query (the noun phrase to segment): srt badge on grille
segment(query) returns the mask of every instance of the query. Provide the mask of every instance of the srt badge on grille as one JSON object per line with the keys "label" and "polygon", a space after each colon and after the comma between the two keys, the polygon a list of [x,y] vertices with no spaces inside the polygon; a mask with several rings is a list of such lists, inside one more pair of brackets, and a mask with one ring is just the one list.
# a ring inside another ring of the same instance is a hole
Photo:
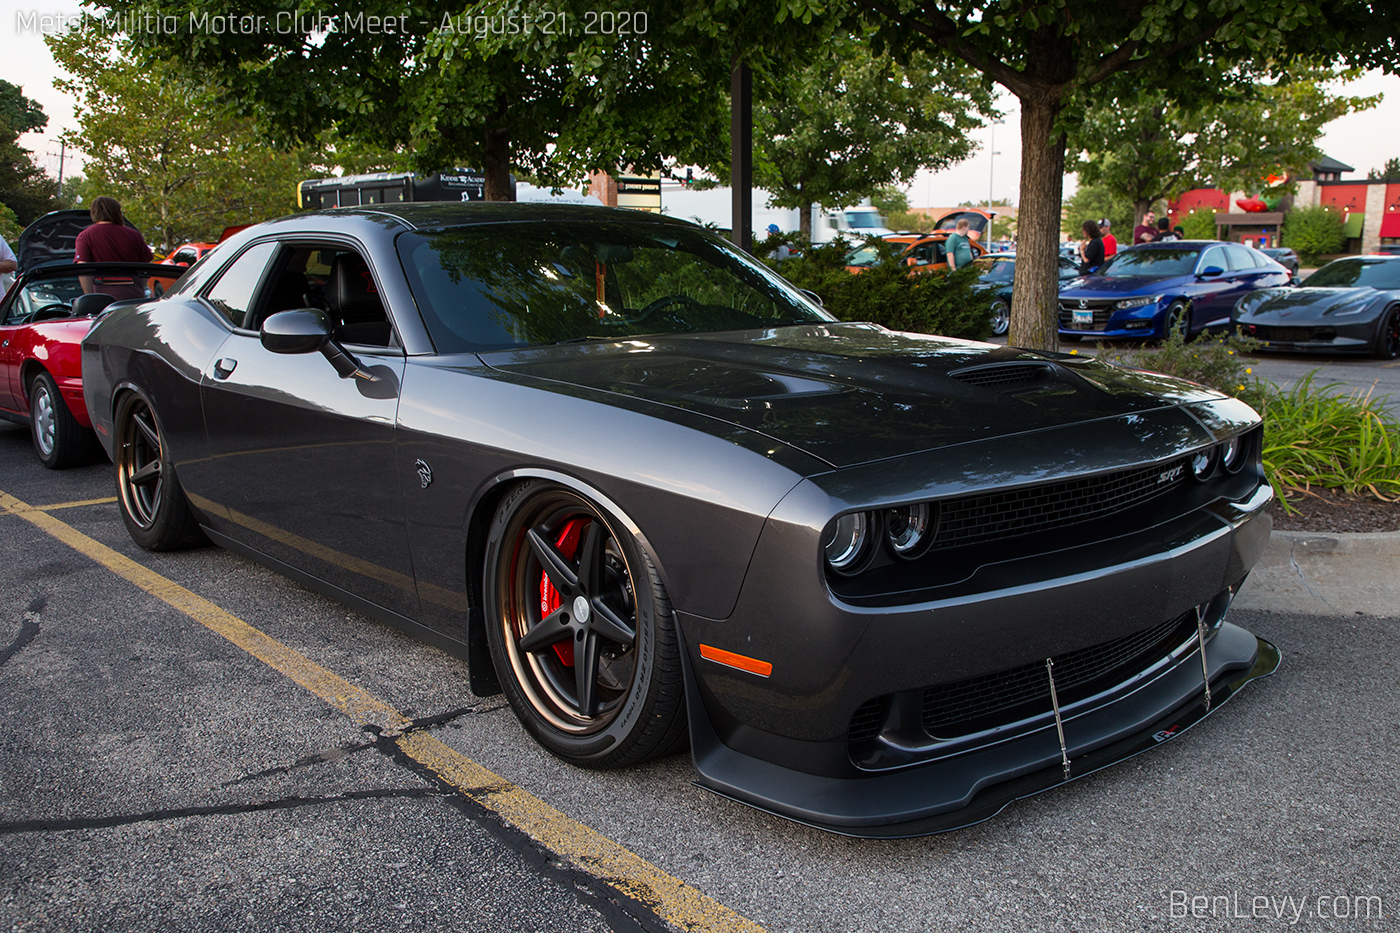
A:
{"label": "srt badge on grille", "polygon": [[1158,485],[1173,481],[1179,477],[1183,471],[1184,465],[1179,465],[1160,474],[1158,478]]}

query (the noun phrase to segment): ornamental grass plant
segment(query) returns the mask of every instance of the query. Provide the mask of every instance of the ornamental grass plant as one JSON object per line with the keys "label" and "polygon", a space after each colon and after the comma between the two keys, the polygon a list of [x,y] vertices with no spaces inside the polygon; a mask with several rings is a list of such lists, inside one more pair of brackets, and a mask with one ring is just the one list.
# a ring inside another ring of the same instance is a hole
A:
{"label": "ornamental grass plant", "polygon": [[1254,341],[1237,336],[1205,337],[1189,343],[1175,335],[1158,347],[1107,351],[1100,356],[1109,361],[1189,379],[1247,401],[1264,415],[1263,467],[1284,510],[1294,512],[1292,502],[1315,486],[1391,501],[1400,500],[1400,421],[1385,407],[1385,399],[1335,383],[1316,385],[1314,370],[1287,390],[1255,376],[1244,354],[1256,346]]}

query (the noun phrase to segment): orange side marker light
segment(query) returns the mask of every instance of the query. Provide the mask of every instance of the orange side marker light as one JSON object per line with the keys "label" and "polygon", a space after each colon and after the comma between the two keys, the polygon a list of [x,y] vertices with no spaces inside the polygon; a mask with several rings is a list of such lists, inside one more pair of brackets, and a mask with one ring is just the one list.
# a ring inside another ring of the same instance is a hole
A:
{"label": "orange side marker light", "polygon": [[765,677],[771,676],[773,664],[707,645],[700,644],[700,653],[703,658],[727,666]]}

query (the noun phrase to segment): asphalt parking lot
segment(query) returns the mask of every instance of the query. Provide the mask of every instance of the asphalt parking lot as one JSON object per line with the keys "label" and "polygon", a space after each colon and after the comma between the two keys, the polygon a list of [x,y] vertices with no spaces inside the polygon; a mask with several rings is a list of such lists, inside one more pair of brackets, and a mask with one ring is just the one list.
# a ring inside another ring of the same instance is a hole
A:
{"label": "asphalt parking lot", "polygon": [[787,931],[1038,930],[1394,929],[1400,922],[1400,791],[1394,778],[1400,761],[1400,618],[1236,612],[1233,619],[1282,648],[1283,666],[1186,734],[1134,760],[1021,803],[977,827],[917,840],[874,842],[832,836],[756,812],[693,787],[685,755],[619,773],[583,772],[552,759],[528,739],[499,699],[472,697],[460,662],[215,547],[157,556],[134,548],[116,512],[109,466],[100,463],[57,474],[40,468],[22,428],[0,426],[0,554],[0,703],[7,725],[0,743],[0,930],[782,930]]}

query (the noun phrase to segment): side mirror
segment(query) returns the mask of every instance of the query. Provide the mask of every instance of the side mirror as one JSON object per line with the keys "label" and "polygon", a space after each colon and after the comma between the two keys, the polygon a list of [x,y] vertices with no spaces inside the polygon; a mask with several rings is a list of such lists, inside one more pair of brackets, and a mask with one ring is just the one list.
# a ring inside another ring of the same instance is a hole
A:
{"label": "side mirror", "polygon": [[274,313],[265,319],[260,330],[260,341],[265,349],[278,354],[301,354],[320,351],[341,378],[357,377],[372,382],[377,382],[379,377],[367,371],[357,359],[333,339],[332,324],[325,313],[316,308],[302,308]]}
{"label": "side mirror", "polygon": [[260,331],[260,340],[264,348],[274,353],[285,354],[299,354],[319,351],[332,337],[332,325],[324,312],[312,307],[275,313],[265,318]]}
{"label": "side mirror", "polygon": [[1221,267],[1212,265],[1206,267],[1198,274],[1198,278],[1216,277],[1222,275],[1225,270]]}

